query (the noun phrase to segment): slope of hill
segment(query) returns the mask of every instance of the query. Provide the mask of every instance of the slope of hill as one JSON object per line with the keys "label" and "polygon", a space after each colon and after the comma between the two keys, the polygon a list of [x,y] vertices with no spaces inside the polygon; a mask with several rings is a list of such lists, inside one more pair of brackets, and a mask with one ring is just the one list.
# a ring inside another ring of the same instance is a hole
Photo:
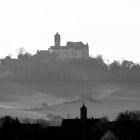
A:
{"label": "slope of hill", "polygon": [[81,101],[84,100],[88,108],[88,117],[95,116],[100,117],[106,115],[112,118],[119,112],[129,109],[140,109],[140,102],[139,104],[140,97],[140,84],[122,84],[101,82],[83,81],[78,83],[76,82],[65,81],[49,83],[16,83],[8,81],[0,81],[0,115],[7,115],[27,117],[32,117],[36,118],[40,117],[47,118],[48,115],[51,114],[57,115],[65,117],[69,114],[71,114],[71,117],[79,116],[79,109],[81,105]]}
{"label": "slope of hill", "polygon": [[[136,65],[134,71],[129,67],[124,67],[123,64],[121,69],[119,64],[116,68],[116,63],[114,63],[111,70],[101,61],[97,61],[96,59],[80,60],[64,60],[66,61],[53,60],[45,62],[39,61],[34,61],[30,60],[20,60],[15,62],[7,68],[0,71],[0,108],[1,106],[0,113],[3,114],[9,113],[12,115],[19,116],[20,112],[23,117],[25,112],[25,117],[27,116],[26,113],[30,116],[34,115],[38,117],[40,116],[45,117],[50,114],[54,114],[62,116],[66,116],[67,113],[73,116],[79,115],[79,109],[83,100],[86,102],[89,112],[89,116],[95,115],[100,116],[107,115],[111,117],[118,112],[128,109],[139,109],[140,107],[139,101],[140,97],[140,84],[131,84],[136,82],[134,77],[132,81],[130,80],[134,75],[137,76],[138,72]],[[121,83],[116,81],[117,76],[119,76],[118,80],[125,78]],[[124,82],[127,78],[128,75],[130,75],[129,79],[129,83]]]}

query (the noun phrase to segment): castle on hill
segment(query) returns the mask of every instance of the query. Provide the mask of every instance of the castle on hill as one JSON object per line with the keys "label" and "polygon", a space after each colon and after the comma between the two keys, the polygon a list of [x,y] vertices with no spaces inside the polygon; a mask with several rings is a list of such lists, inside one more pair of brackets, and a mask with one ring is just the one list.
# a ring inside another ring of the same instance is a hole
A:
{"label": "castle on hill", "polygon": [[[58,35],[58,31],[54,36],[54,46],[49,46],[51,47],[47,50],[37,50],[37,53],[31,57],[36,60],[38,60],[45,61],[50,59],[48,58],[52,58],[56,57],[54,58],[67,59],[88,59],[89,57],[89,48],[88,44],[89,43],[85,44],[82,42],[76,42],[68,41],[66,44],[66,46],[61,46],[61,38],[59,34]],[[19,55],[21,56],[17,58],[19,59],[13,59],[9,56],[5,57],[5,58],[0,60],[1,65],[7,67],[14,63],[17,63],[17,60],[20,59],[27,60],[28,58],[32,58],[28,55],[30,54],[25,54],[23,55]]]}
{"label": "castle on hill", "polygon": [[83,44],[83,42],[70,42],[72,41],[67,42],[66,46],[61,46],[61,38],[59,34],[57,32],[55,36],[54,34],[54,46],[51,46],[48,51],[49,51],[49,53],[54,55],[60,58],[78,59],[83,58],[89,58],[89,48],[88,44]]}

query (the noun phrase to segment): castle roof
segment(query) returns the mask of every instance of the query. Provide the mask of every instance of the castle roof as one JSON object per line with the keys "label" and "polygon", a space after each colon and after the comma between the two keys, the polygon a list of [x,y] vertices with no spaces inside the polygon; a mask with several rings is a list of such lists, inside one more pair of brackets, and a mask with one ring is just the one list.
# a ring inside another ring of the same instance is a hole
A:
{"label": "castle roof", "polygon": [[67,50],[68,49],[67,46],[59,46],[61,47],[55,46],[51,46],[51,49],[56,50]]}
{"label": "castle roof", "polygon": [[87,47],[88,46],[82,43],[84,42],[67,42],[66,46],[58,46],[60,47],[56,46],[51,46],[50,48],[54,50],[65,50],[72,49],[79,50],[85,48],[83,47]]}
{"label": "castle roof", "polygon": [[60,36],[58,32],[57,31],[56,36]]}
{"label": "castle roof", "polygon": [[74,47],[79,46],[83,46],[84,45],[83,42],[76,42],[68,41],[66,46]]}

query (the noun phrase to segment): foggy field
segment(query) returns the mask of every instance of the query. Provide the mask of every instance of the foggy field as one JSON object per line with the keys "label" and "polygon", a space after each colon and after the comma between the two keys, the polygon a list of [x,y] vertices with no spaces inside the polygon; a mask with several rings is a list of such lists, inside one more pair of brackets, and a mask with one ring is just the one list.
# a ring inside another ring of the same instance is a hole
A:
{"label": "foggy field", "polygon": [[140,109],[140,85],[136,84],[130,85],[132,84],[118,84],[114,83],[82,82],[77,83],[75,82],[62,82],[49,84],[35,83],[18,83],[4,82],[0,81],[0,112],[1,116],[6,115],[16,116],[28,118],[46,118],[48,114],[57,114],[63,117],[67,117],[67,114],[70,114],[71,117],[79,117],[79,109],[82,104],[82,100],[84,100],[86,105],[88,108],[88,117],[92,117],[92,116],[96,117],[109,116],[110,119],[113,119],[117,113],[122,111],[129,110],[136,110]]}

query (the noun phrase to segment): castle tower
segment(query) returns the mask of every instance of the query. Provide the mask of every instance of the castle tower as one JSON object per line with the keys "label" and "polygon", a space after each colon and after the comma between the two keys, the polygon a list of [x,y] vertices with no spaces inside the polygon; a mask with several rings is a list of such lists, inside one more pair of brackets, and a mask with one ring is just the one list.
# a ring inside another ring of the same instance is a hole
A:
{"label": "castle tower", "polygon": [[84,121],[87,119],[87,108],[84,104],[84,103],[83,101],[83,105],[80,109],[80,118],[83,122]]}
{"label": "castle tower", "polygon": [[58,31],[54,37],[55,46],[58,47],[60,47],[60,35],[58,33]]}

